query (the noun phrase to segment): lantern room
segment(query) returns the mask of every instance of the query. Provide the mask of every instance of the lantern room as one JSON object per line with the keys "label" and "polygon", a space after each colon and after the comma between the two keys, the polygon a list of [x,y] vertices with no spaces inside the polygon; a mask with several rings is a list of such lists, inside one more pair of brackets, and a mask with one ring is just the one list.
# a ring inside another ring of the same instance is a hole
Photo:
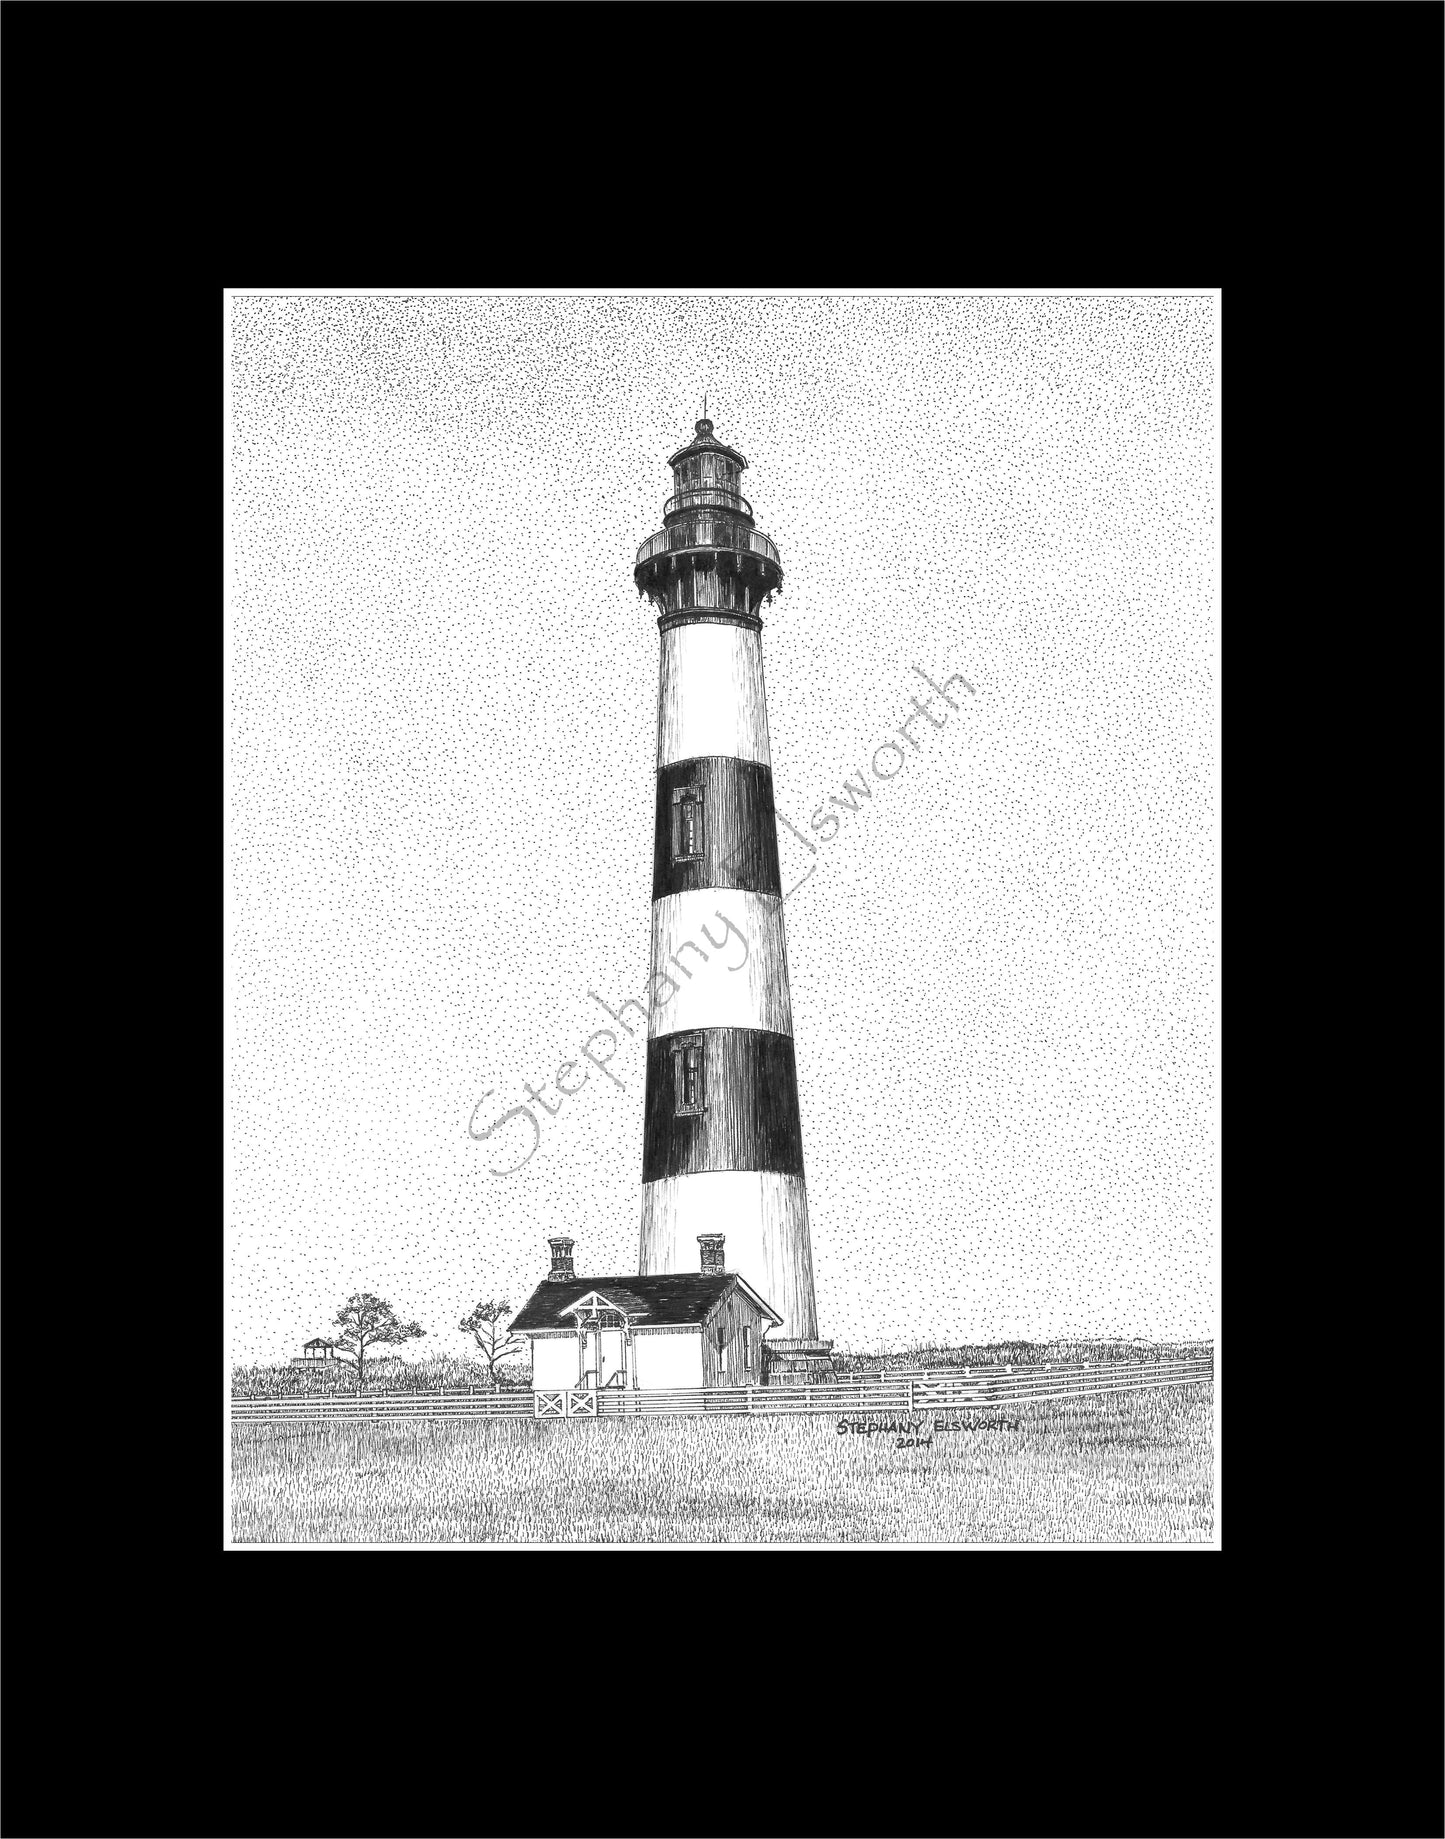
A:
{"label": "lantern room", "polygon": [[754,529],[752,507],[740,491],[740,477],[748,463],[741,453],[716,439],[711,421],[704,418],[696,422],[694,439],[669,457],[675,490],[664,506],[664,527],[639,547],[633,574],[639,592],[645,593],[663,618],[697,608],[731,617],[735,623],[761,629],[758,609],[783,586],[779,552],[770,538]]}
{"label": "lantern room", "polygon": [[748,464],[743,455],[713,438],[713,423],[703,418],[696,423],[694,440],[670,457],[668,462],[674,474],[674,496],[664,508],[664,518],[692,509],[710,506],[738,511],[751,518],[751,508],[740,494],[740,475]]}

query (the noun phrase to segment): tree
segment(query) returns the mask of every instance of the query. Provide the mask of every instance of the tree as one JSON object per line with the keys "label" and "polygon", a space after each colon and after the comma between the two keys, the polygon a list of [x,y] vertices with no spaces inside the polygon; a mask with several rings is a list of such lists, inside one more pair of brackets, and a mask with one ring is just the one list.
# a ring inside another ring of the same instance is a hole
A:
{"label": "tree", "polygon": [[364,1363],[368,1348],[380,1344],[398,1344],[407,1340],[423,1336],[425,1332],[418,1323],[401,1324],[391,1304],[370,1293],[362,1293],[350,1297],[335,1319],[335,1324],[344,1332],[334,1343],[338,1357],[353,1360],[357,1369],[357,1391],[361,1392],[364,1382]]}
{"label": "tree", "polygon": [[502,1360],[523,1353],[525,1344],[520,1338],[513,1337],[503,1326],[504,1319],[510,1316],[511,1306],[508,1300],[479,1302],[473,1310],[459,1325],[461,1331],[470,1333],[487,1364],[492,1385],[498,1385],[497,1366]]}

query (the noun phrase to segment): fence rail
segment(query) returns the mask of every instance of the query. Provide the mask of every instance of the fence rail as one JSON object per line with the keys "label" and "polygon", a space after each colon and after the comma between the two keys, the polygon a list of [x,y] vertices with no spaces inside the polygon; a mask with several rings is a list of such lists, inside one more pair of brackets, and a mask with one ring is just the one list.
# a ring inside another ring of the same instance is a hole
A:
{"label": "fence rail", "polygon": [[963,1369],[838,1379],[820,1385],[715,1387],[696,1389],[466,1393],[426,1392],[239,1398],[231,1400],[232,1422],[361,1421],[436,1419],[622,1417],[732,1413],[752,1415],[839,1415],[911,1413],[1068,1398],[1204,1382],[1213,1378],[1213,1355],[1154,1361],[1095,1361],[1028,1367]]}
{"label": "fence rail", "polygon": [[501,1394],[453,1395],[423,1392],[326,1396],[322,1395],[231,1399],[232,1421],[278,1421],[307,1418],[324,1419],[434,1418],[531,1417],[534,1410],[532,1391]]}

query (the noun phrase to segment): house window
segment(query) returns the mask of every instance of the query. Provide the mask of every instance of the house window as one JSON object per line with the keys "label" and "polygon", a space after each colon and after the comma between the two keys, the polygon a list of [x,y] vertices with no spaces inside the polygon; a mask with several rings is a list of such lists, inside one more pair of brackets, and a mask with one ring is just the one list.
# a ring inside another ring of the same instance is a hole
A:
{"label": "house window", "polygon": [[726,1342],[721,1342],[719,1346],[719,1353],[718,1370],[720,1374],[727,1372],[727,1346]]}
{"label": "house window", "polygon": [[752,1332],[751,1327],[745,1325],[742,1330],[743,1348],[743,1365],[745,1369],[752,1369]]}
{"label": "house window", "polygon": [[704,851],[704,817],[702,787],[695,785],[674,788],[672,795],[672,853],[674,862],[702,859]]}
{"label": "house window", "polygon": [[705,1109],[705,1088],[703,1038],[700,1032],[680,1037],[672,1047],[675,1071],[675,1107],[677,1115],[698,1115]]}

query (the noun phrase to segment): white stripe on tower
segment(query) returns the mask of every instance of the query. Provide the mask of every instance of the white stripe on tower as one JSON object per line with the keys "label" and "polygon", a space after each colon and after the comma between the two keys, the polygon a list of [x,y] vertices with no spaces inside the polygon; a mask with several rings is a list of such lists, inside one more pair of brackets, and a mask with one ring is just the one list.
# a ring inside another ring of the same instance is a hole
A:
{"label": "white stripe on tower", "polygon": [[729,756],[770,765],[760,633],[733,623],[704,621],[672,627],[661,634],[661,667],[658,727],[658,766],[709,755]]}
{"label": "white stripe on tower", "polygon": [[725,888],[705,888],[666,896],[654,902],[652,917],[653,1000],[649,1021],[650,1036],[724,1026],[763,1029],[791,1036],[792,1030],[781,897]]}

